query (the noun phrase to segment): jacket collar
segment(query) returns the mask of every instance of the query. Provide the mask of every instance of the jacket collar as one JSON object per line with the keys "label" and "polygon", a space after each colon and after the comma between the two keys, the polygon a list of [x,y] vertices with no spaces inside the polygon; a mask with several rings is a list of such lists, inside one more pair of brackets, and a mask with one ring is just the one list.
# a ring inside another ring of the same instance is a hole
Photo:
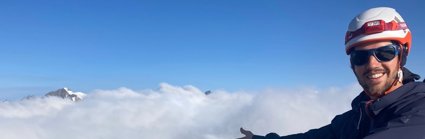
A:
{"label": "jacket collar", "polygon": [[370,113],[371,111],[373,115],[377,115],[381,110],[390,105],[396,102],[404,97],[417,93],[419,91],[411,91],[415,89],[415,87],[419,84],[412,82],[403,85],[392,92],[384,96],[373,101],[369,106]]}

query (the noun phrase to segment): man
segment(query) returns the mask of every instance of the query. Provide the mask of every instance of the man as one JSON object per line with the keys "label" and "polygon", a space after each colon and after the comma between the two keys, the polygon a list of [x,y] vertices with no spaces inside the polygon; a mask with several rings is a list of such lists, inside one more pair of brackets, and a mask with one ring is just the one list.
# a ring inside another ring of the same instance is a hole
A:
{"label": "man", "polygon": [[352,102],[352,109],[342,114],[335,117],[329,125],[303,133],[280,137],[274,133],[270,133],[265,136],[252,135],[253,133],[242,128],[240,130],[245,136],[239,139],[358,139],[362,138],[367,139],[399,139],[403,138],[410,139],[425,139],[425,83],[414,81],[420,78],[418,75],[412,73],[404,67],[408,55],[411,47],[411,33],[403,19],[394,9],[386,7],[380,7],[367,10],[355,17],[349,25],[345,40],[346,52],[350,57],[351,67],[359,83],[364,90]]}

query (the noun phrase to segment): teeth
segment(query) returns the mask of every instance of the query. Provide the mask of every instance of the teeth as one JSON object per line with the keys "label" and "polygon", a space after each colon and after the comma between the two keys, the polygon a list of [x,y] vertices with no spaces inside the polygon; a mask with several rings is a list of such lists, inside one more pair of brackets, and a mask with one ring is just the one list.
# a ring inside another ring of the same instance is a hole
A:
{"label": "teeth", "polygon": [[373,74],[368,76],[368,78],[375,79],[380,77],[383,76],[383,73],[379,73],[377,74]]}

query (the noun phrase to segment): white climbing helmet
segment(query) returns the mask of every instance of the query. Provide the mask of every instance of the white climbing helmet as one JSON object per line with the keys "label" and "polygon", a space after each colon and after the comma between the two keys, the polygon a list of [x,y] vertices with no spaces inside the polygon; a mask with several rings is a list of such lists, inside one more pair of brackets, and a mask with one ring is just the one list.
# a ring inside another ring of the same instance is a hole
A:
{"label": "white climbing helmet", "polygon": [[410,50],[411,44],[411,33],[402,17],[400,15],[395,9],[387,7],[378,7],[376,8],[372,8],[365,11],[356,16],[349,24],[345,39],[346,53],[349,54],[352,48],[361,44],[364,43],[376,41],[395,41],[401,44],[406,46],[406,56]]}

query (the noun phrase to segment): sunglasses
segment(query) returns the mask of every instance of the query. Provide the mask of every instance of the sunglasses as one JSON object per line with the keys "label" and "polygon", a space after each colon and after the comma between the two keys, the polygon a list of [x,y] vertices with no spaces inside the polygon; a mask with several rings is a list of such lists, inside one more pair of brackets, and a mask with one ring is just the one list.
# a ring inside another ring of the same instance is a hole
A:
{"label": "sunglasses", "polygon": [[357,66],[359,66],[369,63],[369,57],[372,55],[376,58],[378,62],[387,62],[391,60],[399,54],[397,47],[399,47],[395,44],[391,44],[389,45],[383,46],[375,49],[363,50],[353,50],[350,54],[350,59],[351,63]]}

